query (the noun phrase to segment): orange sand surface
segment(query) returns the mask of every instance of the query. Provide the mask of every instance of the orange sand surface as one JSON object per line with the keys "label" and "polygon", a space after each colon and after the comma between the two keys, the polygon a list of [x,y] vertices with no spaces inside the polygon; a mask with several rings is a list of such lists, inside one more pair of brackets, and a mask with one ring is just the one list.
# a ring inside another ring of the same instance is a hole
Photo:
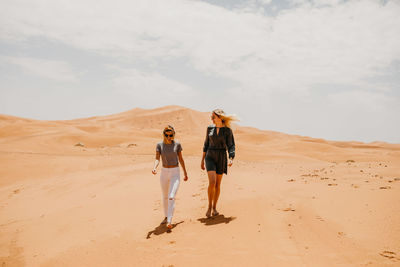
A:
{"label": "orange sand surface", "polygon": [[[7,266],[400,266],[400,145],[384,143],[338,142],[260,130],[248,127],[233,126],[236,143],[236,160],[223,179],[219,207],[220,215],[206,220],[208,177],[200,168],[201,153],[207,125],[211,123],[209,114],[177,106],[169,106],[152,110],[136,109],[114,115],[65,121],[41,121],[0,115],[0,266]],[[169,232],[160,223],[163,219],[159,176],[151,175],[156,145],[166,124],[173,124],[183,148],[183,152],[190,180],[181,184],[177,197],[173,229]]]}

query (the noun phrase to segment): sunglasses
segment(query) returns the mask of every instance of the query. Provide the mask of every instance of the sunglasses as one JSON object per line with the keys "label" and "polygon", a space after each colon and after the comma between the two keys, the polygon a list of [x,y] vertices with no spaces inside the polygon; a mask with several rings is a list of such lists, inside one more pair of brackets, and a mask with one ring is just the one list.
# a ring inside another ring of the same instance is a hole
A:
{"label": "sunglasses", "polygon": [[175,135],[171,134],[164,134],[166,138],[167,137],[173,137]]}

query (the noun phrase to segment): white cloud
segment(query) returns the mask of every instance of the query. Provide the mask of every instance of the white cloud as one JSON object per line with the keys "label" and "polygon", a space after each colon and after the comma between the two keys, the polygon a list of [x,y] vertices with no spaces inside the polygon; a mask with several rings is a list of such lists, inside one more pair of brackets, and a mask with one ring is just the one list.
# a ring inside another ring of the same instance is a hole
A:
{"label": "white cloud", "polygon": [[248,6],[249,7],[253,7],[257,8],[257,6],[268,5],[272,3],[272,0],[248,0],[246,1],[245,1],[241,4],[238,6],[244,7]]}
{"label": "white cloud", "polygon": [[336,108],[344,110],[352,111],[356,110],[359,112],[371,112],[386,111],[386,108],[394,102],[393,98],[388,97],[381,93],[377,92],[371,92],[361,91],[355,90],[357,91],[348,91],[344,92],[334,93],[328,95],[329,105]]}
{"label": "white cloud", "polygon": [[136,105],[143,107],[156,107],[163,105],[179,104],[184,106],[189,101],[193,101],[196,96],[196,92],[191,87],[166,77],[157,73],[153,73],[145,72],[130,68],[130,69],[122,68],[115,66],[108,66],[114,73],[113,77],[111,81],[112,88],[118,92],[128,96],[135,100]]}
{"label": "white cloud", "polygon": [[170,79],[157,73],[148,73],[140,71],[136,69],[122,69],[118,67],[114,66],[110,66],[110,70],[111,69],[118,72],[112,80],[113,85],[117,88],[123,89],[128,91],[132,89],[135,93],[137,89],[144,92],[155,91],[163,91],[173,93],[189,93],[193,90],[190,87],[176,81]]}
{"label": "white cloud", "polygon": [[23,72],[32,75],[38,76],[42,78],[49,79],[60,82],[77,82],[78,80],[77,76],[71,68],[66,62],[61,61],[38,59],[40,58],[24,57],[7,57],[4,56],[0,57],[3,61],[17,66],[21,68]]}
{"label": "white cloud", "polygon": [[400,60],[400,4],[392,1],[383,6],[379,1],[313,1],[314,5],[302,5],[293,9],[286,10],[274,18],[255,13],[244,12],[240,9],[228,10],[201,2],[173,0],[169,1],[85,1],[75,5],[68,1],[43,1],[28,2],[3,1],[1,14],[1,35],[3,39],[43,36],[61,41],[79,48],[95,51],[132,60],[136,59],[154,61],[183,57],[187,58],[192,65],[200,71],[217,75],[239,82],[249,90],[309,90],[314,84],[327,83],[339,83],[352,84],[361,88],[365,86],[365,79],[377,75],[394,60]]}

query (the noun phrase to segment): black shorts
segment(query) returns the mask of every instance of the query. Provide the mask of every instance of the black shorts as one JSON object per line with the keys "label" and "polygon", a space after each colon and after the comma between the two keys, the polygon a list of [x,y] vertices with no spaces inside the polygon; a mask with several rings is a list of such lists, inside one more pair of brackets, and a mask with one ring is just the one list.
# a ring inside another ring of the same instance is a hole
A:
{"label": "black shorts", "polygon": [[217,174],[223,174],[223,173],[227,174],[227,157],[226,150],[207,150],[207,152],[205,158],[205,163],[207,171],[216,171]]}

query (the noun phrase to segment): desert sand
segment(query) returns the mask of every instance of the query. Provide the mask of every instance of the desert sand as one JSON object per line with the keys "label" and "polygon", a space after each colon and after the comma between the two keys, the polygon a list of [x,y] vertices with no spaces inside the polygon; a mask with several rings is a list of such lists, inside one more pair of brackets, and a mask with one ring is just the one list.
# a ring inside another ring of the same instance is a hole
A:
{"label": "desert sand", "polygon": [[[400,266],[400,145],[381,142],[338,142],[233,125],[237,157],[223,180],[219,206],[220,215],[206,220],[208,177],[200,168],[202,149],[210,114],[176,106],[168,106],[152,110],[136,109],[114,115],[63,121],[43,121],[0,115],[0,266]],[[156,143],[161,140],[162,128],[169,123],[177,130],[176,139],[181,142],[190,180],[181,184],[177,197],[173,228],[169,233],[160,223],[163,219],[159,176],[151,175]]]}

